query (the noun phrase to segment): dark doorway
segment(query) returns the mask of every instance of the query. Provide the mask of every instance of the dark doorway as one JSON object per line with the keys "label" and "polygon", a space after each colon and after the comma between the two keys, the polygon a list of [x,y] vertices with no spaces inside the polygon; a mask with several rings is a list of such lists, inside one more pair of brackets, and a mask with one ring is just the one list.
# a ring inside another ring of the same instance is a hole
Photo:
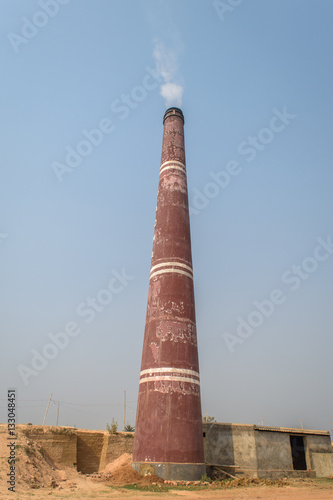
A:
{"label": "dark doorway", "polygon": [[292,456],[293,466],[294,470],[305,470],[307,469],[306,464],[305,449],[304,444],[304,438],[301,436],[290,436],[290,441]]}

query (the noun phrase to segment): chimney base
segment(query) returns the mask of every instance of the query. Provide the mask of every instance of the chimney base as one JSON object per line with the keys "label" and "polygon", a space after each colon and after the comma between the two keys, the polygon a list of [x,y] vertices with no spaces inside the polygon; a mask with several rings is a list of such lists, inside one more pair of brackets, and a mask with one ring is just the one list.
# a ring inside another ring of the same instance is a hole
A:
{"label": "chimney base", "polygon": [[197,481],[206,475],[206,464],[180,463],[168,463],[146,462],[132,462],[131,467],[143,476],[151,474],[155,474],[165,480],[178,481]]}

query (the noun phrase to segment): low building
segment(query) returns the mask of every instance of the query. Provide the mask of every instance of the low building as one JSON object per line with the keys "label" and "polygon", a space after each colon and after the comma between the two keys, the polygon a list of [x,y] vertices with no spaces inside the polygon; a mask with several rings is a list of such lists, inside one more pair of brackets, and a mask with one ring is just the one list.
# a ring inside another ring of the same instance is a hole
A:
{"label": "low building", "polygon": [[329,432],[325,431],[251,425],[220,423],[203,423],[203,428],[205,459],[208,468],[214,466],[232,476],[241,476],[267,478],[292,477],[326,477],[333,476],[333,451]]}

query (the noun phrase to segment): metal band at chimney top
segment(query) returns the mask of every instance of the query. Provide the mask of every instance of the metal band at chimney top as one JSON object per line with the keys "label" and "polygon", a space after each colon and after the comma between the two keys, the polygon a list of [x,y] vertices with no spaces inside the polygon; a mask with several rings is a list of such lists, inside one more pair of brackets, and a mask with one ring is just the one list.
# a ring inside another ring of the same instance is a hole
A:
{"label": "metal band at chimney top", "polygon": [[184,123],[184,116],[182,110],[176,107],[172,107],[172,108],[167,109],[164,115],[163,120],[163,126],[165,123],[166,119],[170,117],[171,116],[177,116],[182,119],[183,125]]}
{"label": "metal band at chimney top", "polygon": [[158,193],[145,330],[142,355],[132,468],[143,474],[154,473],[165,479],[178,480],[198,480],[205,474],[197,340],[193,280],[193,275],[184,141],[184,117],[180,108],[170,108],[165,113],[163,120],[164,128]]}

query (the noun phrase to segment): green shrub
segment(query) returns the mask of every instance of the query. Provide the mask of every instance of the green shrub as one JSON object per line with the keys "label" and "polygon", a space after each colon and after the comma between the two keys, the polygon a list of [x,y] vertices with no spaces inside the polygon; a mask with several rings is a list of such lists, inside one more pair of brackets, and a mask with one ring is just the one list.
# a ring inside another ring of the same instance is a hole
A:
{"label": "green shrub", "polygon": [[118,422],[116,422],[114,418],[113,416],[112,421],[110,426],[107,422],[106,427],[107,431],[111,434],[116,434],[118,429]]}
{"label": "green shrub", "polygon": [[134,432],[135,428],[129,424],[127,424],[124,429],[125,432]]}

